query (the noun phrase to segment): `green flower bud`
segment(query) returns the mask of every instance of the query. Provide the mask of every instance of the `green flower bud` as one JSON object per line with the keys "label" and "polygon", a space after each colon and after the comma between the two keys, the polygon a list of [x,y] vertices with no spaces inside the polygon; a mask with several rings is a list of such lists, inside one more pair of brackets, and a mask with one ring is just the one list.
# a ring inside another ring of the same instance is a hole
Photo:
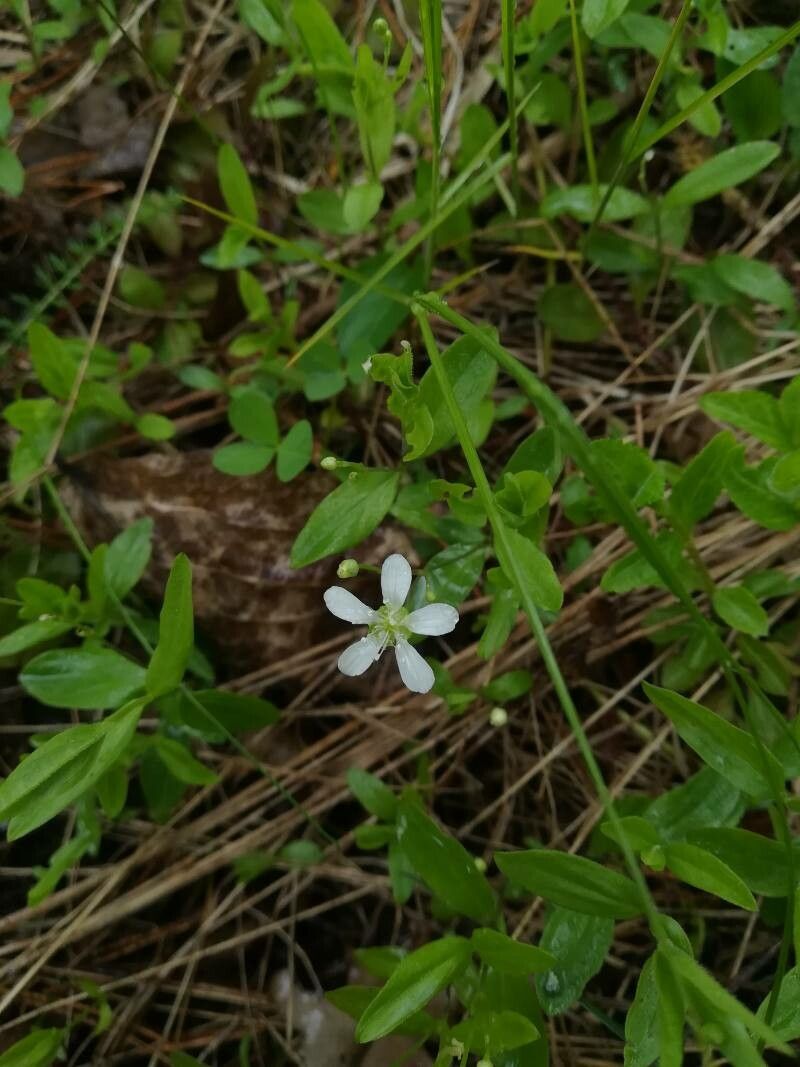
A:
{"label": "green flower bud", "polygon": [[347,558],[338,564],[337,573],[337,577],[344,580],[354,578],[359,574],[359,564],[354,558]]}
{"label": "green flower bud", "polygon": [[338,460],[333,456],[326,456],[321,461],[321,468],[328,471],[332,471],[336,469],[338,465]]}

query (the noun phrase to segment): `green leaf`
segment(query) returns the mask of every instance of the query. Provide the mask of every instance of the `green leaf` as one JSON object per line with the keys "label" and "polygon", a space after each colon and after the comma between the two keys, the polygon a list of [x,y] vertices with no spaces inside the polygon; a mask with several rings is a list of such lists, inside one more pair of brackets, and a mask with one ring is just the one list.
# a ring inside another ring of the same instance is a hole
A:
{"label": "green leaf", "polygon": [[[184,696],[180,705],[180,717],[184,724],[198,732],[209,741],[219,743],[227,739],[227,735],[221,726],[231,733],[237,734],[260,730],[278,721],[280,713],[273,703],[251,695],[221,690],[208,689],[192,691],[192,701]],[[205,709],[213,718],[209,718],[201,709]],[[194,700],[200,704],[201,708],[195,707]],[[220,726],[215,725],[214,719],[218,721]]]}
{"label": "green leaf", "polygon": [[757,390],[743,390],[736,392],[710,393],[700,398],[699,405],[704,412],[713,418],[730,424],[750,434],[771,447],[778,449],[791,449],[792,443],[781,415],[779,405],[775,398],[764,392]]}
{"label": "green leaf", "polygon": [[365,470],[352,474],[317,506],[294,542],[291,553],[291,566],[296,569],[307,566],[327,556],[335,554],[360,543],[379,525],[389,510],[397,493],[399,474],[391,471]]}
{"label": "green leaf", "polygon": [[155,698],[169,692],[180,684],[193,646],[194,632],[192,597],[192,577],[191,566],[187,557],[182,553],[175,557],[167,582],[159,622],[159,640],[147,670],[145,684],[150,697]]}
{"label": "green leaf", "polygon": [[79,863],[85,854],[96,849],[98,842],[98,835],[88,830],[84,829],[60,846],[51,856],[46,867],[35,867],[34,872],[38,878],[28,891],[26,901],[28,907],[35,907],[53,893],[62,877]]}
{"label": "green leaf", "polygon": [[541,849],[511,853],[495,853],[495,860],[499,868],[508,878],[528,891],[570,910],[594,916],[613,918],[629,918],[642,913],[642,905],[638,888],[629,878],[581,856]]}
{"label": "green leaf", "polygon": [[295,423],[282,440],[278,448],[276,462],[276,472],[280,482],[289,482],[304,470],[308,465],[311,459],[313,448],[313,431],[309,420],[303,419]]}
{"label": "green leaf", "polygon": [[206,1067],[200,1060],[180,1051],[170,1053],[170,1067]]}
{"label": "green leaf", "polygon": [[557,481],[563,466],[563,457],[558,437],[551,427],[544,427],[524,439],[517,447],[503,469],[502,475],[534,471],[544,474],[551,486]]}
{"label": "green leaf", "polygon": [[295,868],[302,869],[319,863],[323,855],[322,850],[312,841],[301,839],[289,842],[280,849],[277,855],[279,861]]}
{"label": "green leaf", "polygon": [[563,601],[563,591],[550,561],[545,554],[528,539],[513,529],[506,528],[504,534],[512,557],[506,557],[506,549],[498,541],[495,546],[497,557],[508,580],[514,585],[516,570],[520,570],[523,583],[536,605],[550,611],[559,611]]}
{"label": "green leaf", "polygon": [[682,881],[747,910],[755,911],[757,906],[752,894],[745,883],[733,870],[711,853],[697,846],[683,842],[675,842],[664,846],[664,855],[667,867]]}
{"label": "green leaf", "polygon": [[592,457],[609,480],[613,480],[625,493],[634,507],[638,508],[657,503],[663,498],[665,482],[663,471],[641,447],[631,443],[608,438],[591,442]]}
{"label": "green leaf", "polygon": [[275,452],[275,448],[257,445],[244,441],[224,446],[218,449],[213,453],[212,462],[214,468],[225,474],[233,476],[251,476],[259,473],[267,467]]}
{"label": "green leaf", "polygon": [[766,70],[756,70],[728,89],[722,97],[722,104],[738,142],[748,142],[772,137],[779,131],[782,124],[782,106],[780,86],[774,75]]}
{"label": "green leaf", "polygon": [[687,954],[668,942],[662,942],[658,952],[665,957],[687,992],[694,991],[709,1002],[727,1021],[739,1023],[753,1035],[787,1055],[793,1055],[791,1048],[783,1042],[771,1027],[767,1025],[721,986],[709,973]]}
{"label": "green leaf", "polygon": [[405,957],[383,987],[366,1008],[356,1028],[356,1039],[362,1043],[373,1041],[392,1032],[445,988],[465,969],[469,961],[471,950],[469,941],[460,937],[450,936],[431,942]]}
{"label": "green leaf", "polygon": [[800,498],[800,450],[795,450],[780,457],[773,468],[768,482],[769,488],[795,502]]}
{"label": "green leaf", "polygon": [[[737,874],[753,893],[779,898],[787,895],[789,882],[789,866],[785,848],[780,842],[750,831],[734,827],[710,827],[691,830],[686,836],[691,843],[711,853]],[[800,848],[795,844],[795,868],[800,870]]]}
{"label": "green leaf", "polygon": [[546,477],[538,471],[527,470],[516,473],[504,472],[501,478],[501,487],[495,491],[496,502],[503,511],[506,521],[518,525],[535,515],[548,503],[552,494],[552,486]]}
{"label": "green leaf", "polygon": [[98,647],[86,647],[46,651],[28,662],[18,678],[25,690],[42,703],[52,707],[84,709],[101,709],[118,705],[144,684],[145,672],[142,667],[110,648]]}
{"label": "green leaf", "polygon": [[374,775],[360,768],[354,767],[348,771],[346,777],[348,787],[364,808],[371,814],[388,822],[394,822],[397,809],[397,799],[391,789]]}
{"label": "green leaf", "polygon": [[769,619],[767,613],[750,590],[744,586],[730,586],[717,589],[712,598],[714,610],[731,628],[756,637],[765,636],[769,631]]}
{"label": "green leaf", "polygon": [[217,171],[221,192],[226,205],[231,214],[254,226],[258,224],[258,212],[255,197],[248,173],[235,148],[231,144],[223,143],[219,149],[217,157]]}
{"label": "green leaf", "polygon": [[654,955],[654,971],[657,1000],[657,1026],[659,1050],[659,1067],[682,1067],[684,1060],[684,1026],[685,1006],[682,986],[670,963],[669,958],[659,949]]}
{"label": "green leaf", "polygon": [[630,0],[584,0],[582,11],[582,25],[588,37],[594,38],[621,16],[628,7]]}
{"label": "green leaf", "polygon": [[784,118],[788,125],[794,128],[800,127],[800,44],[794,50],[784,70],[782,89],[782,109]]}
{"label": "green leaf", "polygon": [[179,781],[189,785],[213,785],[219,780],[217,775],[193,756],[184,744],[162,735],[156,735],[154,739],[155,746],[159,757],[174,777]]}
{"label": "green leaf", "polygon": [[472,946],[485,964],[503,973],[525,977],[532,974],[538,974],[556,967],[558,962],[552,954],[540,948],[516,940],[504,934],[489,928],[479,928],[472,932]]}
{"label": "green leaf", "polygon": [[54,397],[64,400],[69,397],[77,370],[77,362],[64,343],[49,328],[35,321],[28,328],[27,335],[30,358],[35,374],[43,388]]}
{"label": "green leaf", "polygon": [[16,198],[21,195],[25,182],[25,171],[16,154],[8,147],[0,144],[0,190],[8,196]]}
{"label": "green leaf", "polygon": [[777,462],[768,460],[756,467],[747,467],[744,458],[744,447],[738,447],[731,452],[723,472],[725,489],[738,509],[749,518],[768,529],[791,530],[800,520],[800,510],[791,502],[771,489],[770,482]]}
{"label": "green leaf", "polygon": [[[513,628],[519,609],[519,597],[513,588],[508,587],[498,589],[493,596],[485,627],[478,645],[478,653],[484,659],[489,659],[499,651],[505,644]],[[493,568],[497,573],[502,574],[499,568]]]}
{"label": "green leaf", "polygon": [[533,676],[527,669],[519,669],[499,675],[481,689],[481,695],[488,701],[500,704],[509,702],[530,692],[533,685]]}
{"label": "green leaf", "polygon": [[346,190],[342,202],[342,217],[349,233],[358,234],[363,232],[379,210],[383,195],[383,187],[379,181],[373,181],[351,186]]}
{"label": "green leaf", "polygon": [[[777,1002],[772,1022],[772,1027],[776,1034],[784,1041],[796,1041],[800,1036],[800,964],[785,973],[778,994]],[[757,1011],[758,1018],[764,1019],[771,998],[769,994]]]}
{"label": "green leaf", "polygon": [[645,963],[640,973],[633,1002],[628,1011],[625,1022],[625,1032],[624,1067],[647,1067],[655,1061],[659,1052],[658,1017],[658,992],[655,975],[655,955],[651,955]]}
{"label": "green leaf", "polygon": [[796,305],[792,287],[778,271],[770,264],[741,255],[724,254],[716,257],[713,261],[713,268],[723,281],[733,289],[754,300],[773,305],[790,313]]}
{"label": "green leaf", "polygon": [[19,763],[9,776],[0,783],[0,819],[9,821],[8,840],[15,840],[44,824],[92,788],[125,751],[132,738],[145,703],[141,698],[130,702],[101,722],[73,727],[53,736]]}
{"label": "green leaf", "polygon": [[60,1029],[51,1028],[49,1029],[34,1030],[29,1034],[6,1049],[0,1056],[0,1067],[50,1067],[55,1061],[61,1050],[67,1031]]}
{"label": "green leaf", "polygon": [[547,288],[541,293],[537,305],[538,314],[544,324],[551,329],[555,337],[565,341],[582,342],[594,341],[605,331],[605,325],[593,303],[583,289],[574,282],[556,284]]}
{"label": "green leaf", "polygon": [[109,544],[104,561],[104,576],[107,587],[119,600],[123,600],[139,581],[149,563],[152,547],[153,520],[149,518],[142,518],[133,523],[123,531]]}
{"label": "green leaf", "polygon": [[[689,119],[693,127],[706,137],[717,137],[721,131],[722,125],[722,119],[714,101],[706,101],[695,108]],[[681,80],[677,87],[676,98],[678,105],[681,110],[690,106],[704,94],[704,88],[697,77],[690,76]]]}
{"label": "green leaf", "polygon": [[[473,339],[462,336],[442,353],[442,362],[458,405],[468,422],[475,417],[482,401],[494,385],[498,366],[488,353]],[[455,434],[448,407],[443,396],[432,366],[424,374],[419,385],[419,398],[430,414],[433,425],[433,435],[422,455],[429,456],[450,443]]]}
{"label": "green leaf", "polygon": [[0,638],[0,658],[14,656],[38,645],[52,640],[68,632],[72,629],[73,624],[59,619],[46,619],[29,623]]}
{"label": "green leaf", "polygon": [[174,436],[176,431],[175,425],[168,417],[155,413],[146,413],[135,419],[135,428],[142,436],[152,440],[160,441],[167,440]]}
{"label": "green leaf", "polygon": [[496,902],[489,884],[476,865],[474,857],[454,838],[444,831],[411,800],[404,799],[398,804],[397,827],[399,844],[413,867],[435,895],[454,911],[478,922],[492,918],[496,910]]}
{"label": "green leaf", "polygon": [[654,826],[646,819],[640,816],[632,815],[618,818],[619,829],[610,821],[606,821],[601,824],[601,830],[606,837],[620,845],[624,837],[635,852],[642,852],[661,843],[661,838]]}
{"label": "green leaf", "polygon": [[[291,7],[291,21],[297,29],[304,47],[314,68],[320,96],[325,107],[339,114],[351,115],[353,110],[352,97],[352,82],[354,70],[354,62],[348,47],[327,9],[319,0],[293,0]],[[340,68],[340,73],[334,68]]]}
{"label": "green leaf", "polygon": [[360,44],[357,51],[353,97],[358,125],[361,148],[367,166],[375,179],[379,177],[381,171],[390,158],[395,130],[395,106],[392,85],[382,65],[375,61],[369,45]]}
{"label": "green leaf", "polygon": [[118,764],[109,768],[98,780],[96,784],[97,797],[105,814],[111,819],[115,819],[121,814],[127,798],[128,786],[128,774],[124,767]]}
{"label": "green leaf", "polygon": [[[755,742],[747,733],[723,719],[708,709],[674,692],[644,682],[643,686],[648,697],[670,720],[683,740],[711,767],[735,786],[754,797],[762,798],[770,793],[770,784],[765,775],[764,764]],[[765,755],[772,776],[776,782],[783,780],[784,772],[777,760],[767,751]]]}
{"label": "green leaf", "polygon": [[710,198],[753,177],[775,160],[781,149],[772,141],[755,141],[724,150],[701,164],[679,179],[664,195],[664,204],[668,207],[691,204]]}
{"label": "green leaf", "polygon": [[[357,1020],[363,1015],[370,1004],[377,997],[375,986],[350,985],[325,993],[325,998],[342,1012]],[[433,1016],[423,1011],[416,1011],[393,1030],[395,1034],[418,1038],[426,1038],[437,1031],[437,1023]]]}
{"label": "green leaf", "polygon": [[120,297],[133,307],[151,310],[161,310],[166,304],[166,293],[162,283],[140,268],[130,265],[126,265],[119,274],[118,285]]}
{"label": "green leaf", "polygon": [[331,189],[312,189],[300,195],[297,200],[297,207],[300,213],[315,229],[339,235],[350,235],[353,231],[352,227],[345,217],[344,212],[344,198],[338,191]]}
{"label": "green leaf", "polygon": [[459,606],[473,589],[481,577],[486,553],[483,545],[466,545],[454,544],[438,553],[427,562],[426,569],[431,593],[436,601]]}
{"label": "green leaf", "polygon": [[267,43],[274,46],[279,46],[285,43],[285,36],[282,26],[283,15],[281,5],[267,0],[238,0],[238,6],[239,16],[242,22],[256,33]]}
{"label": "green leaf", "polygon": [[646,810],[645,816],[653,825],[663,840],[681,840],[694,830],[704,827],[736,825],[741,817],[745,805],[741,792],[724,777],[709,767],[705,767],[684,783],[661,794]]}
{"label": "green leaf", "polygon": [[254,388],[249,388],[240,392],[231,400],[228,412],[228,418],[232,428],[251,444],[273,449],[277,447],[279,434],[274,408],[267,395]]}
{"label": "green leaf", "polygon": [[688,532],[712,511],[723,486],[723,473],[725,462],[735,444],[733,436],[725,431],[716,435],[688,464],[673,487],[669,502],[670,513],[682,529]]}
{"label": "green leaf", "polygon": [[[593,220],[608,189],[607,185],[600,184],[596,190],[590,185],[574,185],[552,190],[543,197],[540,207],[541,215],[545,218],[554,218],[563,214],[572,217],[581,222],[589,223]],[[647,213],[650,209],[647,200],[640,194],[616,185],[605,208],[603,217],[606,222],[617,222]]]}
{"label": "green leaf", "polygon": [[551,970],[536,979],[537,990],[543,1010],[551,1016],[564,1012],[579,999],[588,981],[600,970],[612,944],[614,931],[614,919],[606,917],[582,914],[560,907],[554,907],[549,911],[539,946],[554,955],[559,962]]}
{"label": "green leaf", "polygon": [[[374,289],[365,294],[342,318],[337,328],[337,340],[342,352],[347,353],[347,365],[351,374],[361,372],[361,364],[383,348],[409,316],[409,307]],[[415,257],[397,265],[389,271],[384,280],[386,286],[410,297],[424,282],[424,262],[422,257]],[[382,254],[359,261],[355,267],[363,277],[369,277],[386,263],[387,255]],[[341,286],[336,308],[342,307],[363,287],[355,281],[347,280]]]}
{"label": "green leaf", "polygon": [[533,1023],[523,1015],[513,1010],[479,1010],[452,1028],[450,1032],[451,1038],[479,1055],[496,1057],[506,1051],[530,1044],[539,1037],[539,1031]]}

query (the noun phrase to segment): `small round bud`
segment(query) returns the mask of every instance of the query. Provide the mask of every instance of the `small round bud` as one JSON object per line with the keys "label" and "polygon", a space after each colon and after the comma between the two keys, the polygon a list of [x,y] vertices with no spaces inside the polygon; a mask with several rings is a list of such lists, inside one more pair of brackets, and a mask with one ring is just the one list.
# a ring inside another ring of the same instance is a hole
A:
{"label": "small round bud", "polygon": [[351,470],[348,475],[348,480],[353,481],[357,480],[359,472],[355,470]]}
{"label": "small round bud", "polygon": [[496,728],[502,728],[508,723],[508,715],[506,709],[500,706],[497,706],[491,709],[489,716],[490,725]]}
{"label": "small round bud", "polygon": [[464,1043],[454,1038],[451,1038],[450,1047],[450,1053],[453,1058],[460,1059],[466,1051]]}
{"label": "small round bud", "polygon": [[47,613],[43,613],[38,616],[38,621],[42,622],[51,620],[56,617],[51,614]]}
{"label": "small round bud", "polygon": [[391,37],[391,31],[388,23],[386,19],[381,17],[378,17],[373,21],[372,28],[376,35],[383,37]]}
{"label": "small round bud", "polygon": [[412,351],[412,347],[409,341],[404,339],[400,341],[400,346],[404,353],[409,353]]}
{"label": "small round bud", "polygon": [[321,468],[328,471],[332,471],[336,469],[338,465],[338,460],[333,456],[326,456],[321,461]]}
{"label": "small round bud", "polygon": [[481,857],[475,857],[474,860],[475,867],[477,868],[480,873],[485,873],[487,868],[486,861]]}
{"label": "small round bud", "polygon": [[348,579],[355,578],[359,572],[359,564],[354,558],[347,558],[338,564],[337,573],[338,579]]}
{"label": "small round bud", "polygon": [[483,1058],[476,1063],[476,1067],[493,1067],[492,1061],[487,1058]]}

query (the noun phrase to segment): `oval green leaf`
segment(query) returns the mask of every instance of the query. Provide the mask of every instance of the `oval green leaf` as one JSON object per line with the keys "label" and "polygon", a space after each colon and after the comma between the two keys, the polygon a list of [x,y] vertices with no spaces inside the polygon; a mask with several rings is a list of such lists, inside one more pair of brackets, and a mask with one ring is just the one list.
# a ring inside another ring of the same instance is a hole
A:
{"label": "oval green leaf", "polygon": [[468,964],[471,953],[470,942],[461,937],[450,936],[429,943],[404,958],[384,986],[366,1008],[356,1028],[356,1039],[362,1043],[373,1041],[394,1031],[410,1016],[421,1009],[438,993],[449,985],[452,981]]}
{"label": "oval green leaf", "polygon": [[527,890],[573,911],[596,916],[621,919],[640,915],[643,909],[638,888],[630,879],[595,862],[579,856],[541,849],[511,853],[499,853],[495,855],[496,864],[507,877]]}

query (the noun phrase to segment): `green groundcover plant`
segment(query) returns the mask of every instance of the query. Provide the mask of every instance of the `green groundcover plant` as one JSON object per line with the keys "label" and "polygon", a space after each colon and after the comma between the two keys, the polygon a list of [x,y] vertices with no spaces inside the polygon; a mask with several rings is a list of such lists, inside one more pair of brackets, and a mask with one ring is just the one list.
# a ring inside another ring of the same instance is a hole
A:
{"label": "green groundcover plant", "polygon": [[[90,544],[71,514],[60,470],[85,452],[131,439],[165,450],[180,444],[182,424],[147,398],[148,375],[157,370],[183,395],[212,397],[225,431],[214,437],[212,463],[223,478],[270,473],[301,493],[310,466],[329,477],[329,490],[295,532],[290,564],[299,573],[323,561],[337,561],[340,584],[324,594],[329,611],[357,629],[345,650],[324,654],[346,677],[375,682],[375,664],[390,649],[405,687],[452,718],[484,710],[497,730],[524,709],[537,682],[523,661],[496,670],[525,627],[603,812],[588,844],[547,846],[523,834],[523,846],[476,856],[445,826],[435,780],[352,767],[345,777],[358,815],[348,841],[277,781],[286,807],[299,807],[308,827],[274,853],[244,854],[233,865],[243,887],[278,870],[312,871],[346,849],[355,863],[382,864],[406,944],[412,906],[428,935],[409,950],[396,944],[360,948],[361,984],[342,984],[326,993],[365,1044],[401,1034],[441,1066],[542,1065],[552,1061],[552,1017],[586,1011],[624,1046],[625,1067],[729,1062],[737,1067],[777,1062],[800,1037],[800,719],[795,708],[798,573],[792,559],[800,526],[800,373],[765,374],[739,388],[737,371],[769,364],[768,352],[783,343],[796,354],[797,296],[784,261],[759,255],[764,245],[708,240],[724,211],[748,215],[751,207],[771,234],[770,203],[782,204],[791,222],[800,176],[800,30],[776,10],[774,25],[720,0],[537,0],[532,6],[502,0],[495,51],[481,65],[488,101],[447,109],[453,52],[440,0],[420,0],[402,42],[387,15],[361,26],[351,44],[347,12],[310,0],[242,0],[228,8],[256,69],[246,99],[252,120],[279,132],[301,122],[322,122],[330,138],[334,177],[291,184],[284,217],[275,224],[265,186],[218,118],[195,114],[168,187],[143,190],[49,264],[39,299],[26,301],[8,321],[3,358],[23,353],[2,412],[8,445],[6,501],[11,518],[47,515],[70,539],[70,550],[33,550],[7,525],[0,663],[15,675],[27,708],[55,709],[57,732],[33,732],[0,783],[0,820],[10,843],[60,820],[70,829],[45,865],[32,869],[26,904],[43,906],[81,863],[100,856],[107,830],[139,817],[165,824],[182,802],[223,785],[215,753],[236,753],[250,773],[275,774],[250,752],[249,739],[288,714],[277,701],[235,691],[221,682],[194,624],[192,561],[176,554],[156,611],[140,586],[153,554],[154,527],[150,517],[135,519],[108,543]],[[576,587],[568,581],[615,530],[617,550],[595,584],[611,602],[630,595],[653,599],[644,612],[659,668],[637,687],[680,752],[682,779],[655,795],[627,794],[612,786],[552,637]],[[577,403],[560,393],[558,360],[610,339],[629,355],[623,323],[597,298],[597,276],[640,309],[667,294],[680,343],[687,315],[697,315],[705,338],[703,390],[692,392],[691,411],[712,430],[679,461],[655,432],[651,449],[619,419],[586,433]],[[504,341],[504,314],[472,314],[458,296],[486,259],[478,242],[484,229],[500,242],[498,255],[535,255],[543,266],[531,318],[539,362]],[[708,901],[763,927],[773,944],[760,996],[741,995],[706,951],[690,908],[673,902]],[[109,997],[93,980],[81,978],[80,1008],[58,1026],[35,1025],[0,1052],[0,1067],[45,1067],[112,1024]],[[52,17],[32,22],[26,3],[8,6],[28,38],[30,65],[89,30],[98,68],[119,39],[120,13],[106,4],[50,3]],[[78,284],[87,266],[115,244],[114,297],[150,326],[99,336],[69,330],[64,297]],[[742,528],[773,531],[778,564],[753,563],[721,576],[706,563],[704,533],[721,507],[739,516]],[[155,85],[175,87],[190,23],[181,4],[164,4],[146,25],[137,63]],[[25,201],[28,174],[14,138],[52,104],[0,88],[0,186],[8,201]],[[645,963],[629,978],[627,1003],[610,1012],[591,1000],[591,986],[624,928],[647,940]],[[215,362],[196,324],[222,292],[241,306],[238,326]],[[340,432],[355,404],[392,426],[393,452]],[[414,545],[415,566],[402,553],[386,553],[381,570],[368,564],[366,542],[385,527],[400,528]],[[485,670],[480,684],[462,681],[436,639],[473,642]],[[297,268],[322,273],[335,297],[307,326]],[[125,253],[125,240],[155,249],[165,264],[195,253],[197,273],[187,278]],[[557,178],[547,169],[537,131],[569,139],[572,164]],[[520,902],[547,905],[538,940],[513,928]],[[393,175],[401,145],[413,144],[416,166],[402,196]],[[374,572],[381,599],[372,607],[347,587]],[[213,240],[190,252],[186,214]],[[569,542],[556,552],[548,537],[556,515]],[[4,1009],[16,1003],[15,977],[3,979]],[[210,1061],[170,1052],[173,1067]],[[249,1043],[239,1042],[239,1063],[249,1063]]]}

